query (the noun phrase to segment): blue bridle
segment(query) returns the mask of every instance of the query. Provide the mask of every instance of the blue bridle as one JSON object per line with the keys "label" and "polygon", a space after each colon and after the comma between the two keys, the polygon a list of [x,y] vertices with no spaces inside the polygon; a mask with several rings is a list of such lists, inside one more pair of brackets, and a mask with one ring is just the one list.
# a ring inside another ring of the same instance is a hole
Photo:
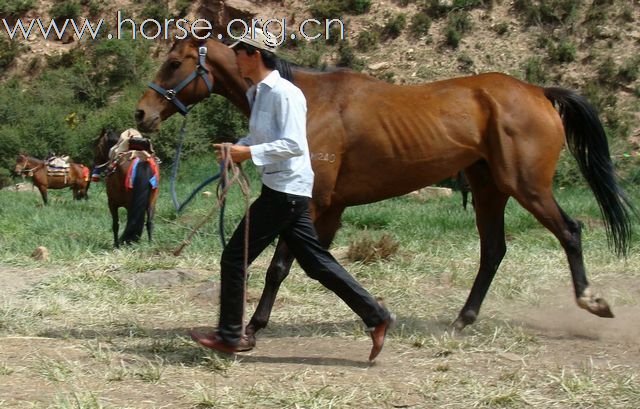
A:
{"label": "blue bridle", "polygon": [[206,85],[210,96],[213,90],[213,85],[208,77],[209,70],[206,66],[207,46],[200,46],[198,50],[198,63],[195,70],[175,87],[171,89],[166,89],[157,84],[151,82],[148,86],[160,94],[166,99],[174,104],[178,110],[183,116],[187,115],[190,109],[177,97],[178,93],[180,92],[194,80],[198,78],[202,78]]}

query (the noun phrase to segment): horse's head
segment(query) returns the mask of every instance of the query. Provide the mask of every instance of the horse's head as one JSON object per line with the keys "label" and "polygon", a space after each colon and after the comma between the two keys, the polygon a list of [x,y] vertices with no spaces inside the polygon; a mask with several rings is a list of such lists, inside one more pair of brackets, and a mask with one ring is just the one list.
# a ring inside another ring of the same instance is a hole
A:
{"label": "horse's head", "polygon": [[250,111],[245,96],[247,85],[239,73],[234,52],[221,42],[210,40],[198,40],[194,38],[187,38],[182,40],[176,40],[150,86],[138,102],[135,113],[138,129],[145,132],[158,130],[162,121],[177,112],[186,114],[189,106],[207,98],[212,92],[225,96],[246,113]]}
{"label": "horse's head", "polygon": [[16,164],[14,170],[14,174],[17,175],[21,175],[24,171],[24,170],[28,168],[29,161],[29,157],[25,155],[21,154],[19,154],[16,158]]}
{"label": "horse's head", "polygon": [[118,142],[119,134],[115,131],[109,128],[103,128],[99,136],[94,141],[94,154],[93,163],[92,180],[96,182],[99,180],[100,174],[109,160],[109,149]]}

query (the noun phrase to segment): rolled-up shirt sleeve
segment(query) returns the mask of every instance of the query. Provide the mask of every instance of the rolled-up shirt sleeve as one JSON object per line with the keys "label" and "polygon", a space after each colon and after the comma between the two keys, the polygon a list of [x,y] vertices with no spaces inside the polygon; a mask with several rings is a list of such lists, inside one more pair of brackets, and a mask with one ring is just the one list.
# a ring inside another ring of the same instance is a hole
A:
{"label": "rolled-up shirt sleeve", "polygon": [[[273,136],[275,140],[265,143],[250,146],[252,160],[256,166],[263,166],[286,160],[293,157],[302,155],[303,151],[301,147],[301,138],[305,138],[306,116],[306,105],[305,101],[292,101],[290,97],[280,95],[275,105],[275,117],[273,119],[275,126],[271,127],[272,131],[279,134]],[[261,123],[256,125],[260,127]]]}
{"label": "rolled-up shirt sleeve", "polygon": [[250,134],[240,139],[235,143],[236,145],[245,146],[250,146],[252,143],[252,139]]}

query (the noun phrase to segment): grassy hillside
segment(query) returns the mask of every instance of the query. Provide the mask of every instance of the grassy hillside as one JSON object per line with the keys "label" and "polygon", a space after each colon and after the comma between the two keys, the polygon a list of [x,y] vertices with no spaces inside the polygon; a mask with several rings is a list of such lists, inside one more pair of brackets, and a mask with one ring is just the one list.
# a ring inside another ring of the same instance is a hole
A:
{"label": "grassy hillside", "polygon": [[[287,18],[292,24],[310,17],[321,18],[340,17],[345,24],[347,39],[323,41],[287,41],[284,53],[289,59],[307,66],[340,65],[363,71],[390,82],[414,83],[490,71],[502,71],[537,84],[568,87],[584,93],[598,109],[606,126],[618,170],[630,183],[640,180],[635,154],[640,144],[640,30],[636,24],[640,16],[640,4],[620,0],[517,0],[513,1],[463,0],[401,0],[389,1],[290,0],[283,2],[253,2],[255,7],[245,13],[260,13],[257,17]],[[2,31],[0,42],[0,183],[8,183],[7,175],[18,151],[41,157],[51,152],[69,154],[78,161],[89,162],[93,142],[102,127],[109,126],[119,129],[134,126],[132,110],[171,43],[164,41],[98,39],[79,41],[10,40]],[[0,15],[10,23],[16,19],[51,18],[103,18],[112,24],[117,10],[138,21],[186,16],[193,20],[203,10],[213,7],[215,2],[124,0],[109,4],[88,0],[37,1],[33,0],[1,0]],[[203,153],[212,139],[218,137],[228,138],[243,133],[245,121],[225,100],[214,98],[196,109],[190,121],[187,154]],[[163,158],[169,158],[179,123],[175,117],[154,138]],[[566,185],[577,180],[571,162],[562,161],[558,181]],[[229,7],[246,8],[251,2],[227,1]]]}

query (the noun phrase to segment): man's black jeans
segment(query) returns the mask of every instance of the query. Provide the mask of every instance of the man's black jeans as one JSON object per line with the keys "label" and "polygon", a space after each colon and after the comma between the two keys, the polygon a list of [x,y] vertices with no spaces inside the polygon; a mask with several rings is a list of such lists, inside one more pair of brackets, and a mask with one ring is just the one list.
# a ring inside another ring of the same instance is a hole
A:
{"label": "man's black jeans", "polygon": [[[318,281],[341,298],[364,322],[369,327],[377,326],[389,317],[389,312],[385,309],[350,275],[320,243],[310,217],[309,208],[309,198],[275,191],[263,185],[261,194],[250,207],[249,240],[248,261],[250,265],[267,246],[279,236],[283,239],[302,268],[308,276]],[[241,338],[243,312],[244,270],[244,247],[245,219],[243,219],[235,231],[223,252],[221,260],[221,291],[220,316],[218,332],[223,341],[230,345],[236,345]]]}

